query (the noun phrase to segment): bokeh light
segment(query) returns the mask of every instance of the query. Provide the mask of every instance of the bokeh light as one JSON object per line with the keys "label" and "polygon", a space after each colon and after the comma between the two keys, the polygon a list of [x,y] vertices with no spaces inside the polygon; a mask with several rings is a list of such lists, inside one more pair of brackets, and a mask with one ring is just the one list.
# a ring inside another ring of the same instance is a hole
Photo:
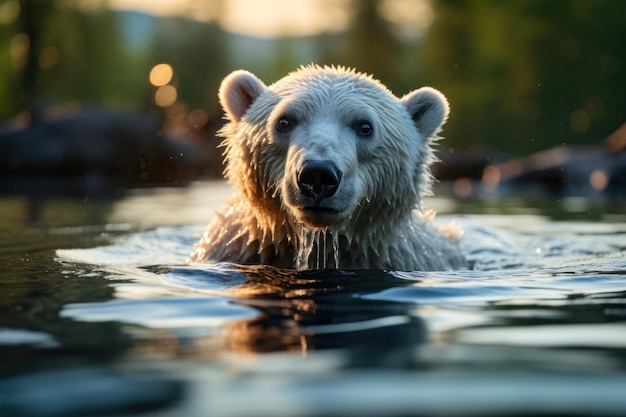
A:
{"label": "bokeh light", "polygon": [[48,70],[54,67],[59,63],[60,55],[59,49],[55,46],[51,46],[46,48],[40,53],[39,57],[38,66],[43,70]]}
{"label": "bokeh light", "polygon": [[157,105],[161,107],[168,107],[175,103],[177,98],[177,92],[176,88],[170,85],[166,85],[159,87],[156,91],[154,96],[154,100]]}
{"label": "bokeh light", "polygon": [[572,112],[570,116],[570,124],[573,130],[578,133],[585,133],[589,128],[591,123],[590,119],[588,115],[584,110],[579,109]]}
{"label": "bokeh light", "polygon": [[2,24],[9,25],[15,22],[18,17],[20,13],[21,6],[17,0],[8,0],[0,5],[0,23]]}
{"label": "bokeh light", "polygon": [[16,69],[21,69],[25,65],[27,57],[30,47],[30,40],[29,36],[25,33],[19,33],[13,37],[10,43],[9,49],[12,60],[13,67]]}
{"label": "bokeh light", "polygon": [[488,165],[483,171],[482,181],[486,185],[490,187],[496,187],[499,183],[501,179],[501,173],[499,167],[492,165]]}
{"label": "bokeh light", "polygon": [[466,198],[470,196],[472,192],[472,185],[471,181],[467,178],[463,177],[456,180],[453,185],[453,192],[457,197]]}
{"label": "bokeh light", "polygon": [[595,190],[602,191],[607,187],[610,179],[608,174],[605,170],[601,169],[595,169],[591,174],[589,180],[590,184]]}
{"label": "bokeh light", "polygon": [[188,123],[191,128],[200,128],[207,124],[209,120],[209,115],[205,110],[201,109],[194,109],[189,113],[187,117]]}
{"label": "bokeh light", "polygon": [[167,85],[172,79],[174,73],[172,67],[168,64],[162,63],[154,66],[151,70],[149,76],[150,83],[155,86],[159,87]]}

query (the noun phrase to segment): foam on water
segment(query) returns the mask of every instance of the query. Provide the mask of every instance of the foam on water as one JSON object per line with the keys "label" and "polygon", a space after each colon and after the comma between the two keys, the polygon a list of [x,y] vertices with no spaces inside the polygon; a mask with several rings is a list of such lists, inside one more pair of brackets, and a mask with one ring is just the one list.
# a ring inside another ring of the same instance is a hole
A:
{"label": "foam on water", "polygon": [[[612,229],[600,228],[593,231],[587,223],[572,223],[566,228],[563,223],[545,222],[540,229],[537,225],[527,225],[529,229],[534,227],[538,232],[527,233],[499,228],[484,227],[473,218],[466,218],[461,221],[465,234],[461,245],[474,267],[469,270],[422,272],[388,272],[389,276],[420,284],[420,292],[401,285],[375,295],[389,300],[418,301],[425,297],[433,302],[433,291],[454,302],[474,304],[477,299],[486,302],[523,296],[531,298],[540,295],[523,289],[529,283],[555,296],[563,293],[589,290],[588,277],[594,277],[593,288],[607,290],[618,287],[626,266],[626,255],[624,251],[624,231],[619,224]],[[87,249],[59,249],[57,254],[60,261],[96,265],[98,269],[109,271],[116,277],[129,277],[134,281],[194,293],[227,291],[231,283],[241,284],[247,279],[238,272],[238,266],[225,267],[213,264],[187,266],[185,260],[194,243],[193,226],[164,226],[148,232],[136,233],[117,238],[112,245]],[[329,229],[310,229],[303,226],[297,250],[296,269],[300,271],[336,268],[338,263],[338,243],[336,234]],[[155,266],[174,272],[155,274],[145,268]],[[520,226],[512,217],[508,216],[510,225]],[[358,272],[366,282],[368,273]],[[552,227],[559,233],[549,233]],[[286,270],[285,274],[295,274]]]}

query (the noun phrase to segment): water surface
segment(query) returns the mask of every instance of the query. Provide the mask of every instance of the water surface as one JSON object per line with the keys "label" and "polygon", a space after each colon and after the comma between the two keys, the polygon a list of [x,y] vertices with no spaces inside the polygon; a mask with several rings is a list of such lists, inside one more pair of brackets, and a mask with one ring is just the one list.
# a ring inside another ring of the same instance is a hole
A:
{"label": "water surface", "polygon": [[187,188],[137,191],[115,201],[0,199],[2,213],[0,251],[0,416],[146,415],[153,416],[219,415],[223,416],[590,415],[625,415],[626,405],[626,219],[622,206],[595,205],[579,200],[538,204],[521,201],[465,202],[447,198],[431,198],[426,205],[440,211],[439,221],[456,220],[465,230],[462,246],[474,265],[471,270],[448,272],[347,271],[335,270],[291,271],[259,266],[239,267],[227,264],[188,265],[186,259],[212,213],[230,191],[223,183],[202,183]]}

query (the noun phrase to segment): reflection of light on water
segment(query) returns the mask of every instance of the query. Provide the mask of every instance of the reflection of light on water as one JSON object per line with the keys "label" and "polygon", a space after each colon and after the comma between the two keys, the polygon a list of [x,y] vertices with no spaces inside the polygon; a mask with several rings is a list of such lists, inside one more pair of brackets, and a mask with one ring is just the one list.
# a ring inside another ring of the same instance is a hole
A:
{"label": "reflection of light on water", "polygon": [[68,317],[75,318],[88,322],[116,321],[126,323],[142,325],[147,327],[165,329],[176,328],[203,327],[208,328],[221,326],[233,320],[241,320],[254,318],[258,315],[257,311],[251,308],[235,304],[225,299],[200,297],[171,297],[125,300],[113,300],[105,302],[67,304],[60,313],[61,317]]}
{"label": "reflection of light on water", "polygon": [[575,346],[582,347],[586,346],[595,347],[599,346],[615,348],[626,348],[626,334],[623,323],[596,323],[592,324],[545,325],[527,326],[519,326],[506,328],[500,327],[469,329],[460,330],[457,335],[457,339],[462,343],[479,344],[486,344],[551,347],[558,346]]}
{"label": "reflection of light on water", "polygon": [[389,316],[368,320],[353,322],[341,323],[323,324],[315,325],[307,327],[307,330],[309,330],[316,334],[338,333],[345,332],[351,332],[372,329],[389,326],[393,326],[410,323],[410,319],[408,316],[400,315],[396,315],[394,316]]}
{"label": "reflection of light on water", "polygon": [[28,345],[40,347],[59,347],[60,343],[52,336],[46,333],[34,331],[18,329],[0,329],[0,346],[23,345]]}
{"label": "reflection of light on water", "polygon": [[174,224],[205,224],[213,217],[215,210],[219,210],[224,203],[227,197],[233,193],[231,186],[225,181],[211,181],[209,182],[196,183],[184,188],[158,188],[129,192],[126,197],[116,202],[109,217],[109,222],[122,223],[169,225]]}

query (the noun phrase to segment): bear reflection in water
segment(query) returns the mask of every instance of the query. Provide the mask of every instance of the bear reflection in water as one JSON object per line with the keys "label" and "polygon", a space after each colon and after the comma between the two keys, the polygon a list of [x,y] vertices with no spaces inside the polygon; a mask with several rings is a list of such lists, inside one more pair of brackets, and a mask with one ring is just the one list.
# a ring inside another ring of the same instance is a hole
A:
{"label": "bear reflection in water", "polygon": [[[235,304],[250,307],[259,312],[256,318],[229,321],[220,336],[206,341],[239,353],[251,353],[285,351],[295,351],[303,354],[328,349],[350,349],[345,358],[352,365],[405,365],[415,360],[414,347],[428,342],[428,332],[423,320],[414,313],[415,303],[371,299],[368,294],[380,292],[392,286],[396,288],[415,285],[415,281],[401,279],[388,272],[377,270],[347,271],[341,270],[294,271],[268,266],[236,266],[221,264],[208,269],[193,269],[188,272],[214,280],[217,273],[234,283],[229,289]],[[169,272],[176,274],[181,270]]]}
{"label": "bear reflection in water", "polygon": [[455,227],[438,228],[431,223],[435,213],[422,211],[422,197],[430,191],[431,176],[429,166],[433,159],[431,146],[449,113],[447,99],[435,89],[424,87],[397,98],[382,84],[370,76],[346,68],[311,66],[302,67],[269,87],[248,71],[234,71],[223,80],[218,94],[228,121],[220,133],[224,140],[227,177],[236,190],[228,205],[210,224],[190,257],[191,262],[213,261],[246,264],[264,264],[287,268],[313,268],[416,270],[444,270],[466,267],[466,261],[457,244],[461,234]]}

